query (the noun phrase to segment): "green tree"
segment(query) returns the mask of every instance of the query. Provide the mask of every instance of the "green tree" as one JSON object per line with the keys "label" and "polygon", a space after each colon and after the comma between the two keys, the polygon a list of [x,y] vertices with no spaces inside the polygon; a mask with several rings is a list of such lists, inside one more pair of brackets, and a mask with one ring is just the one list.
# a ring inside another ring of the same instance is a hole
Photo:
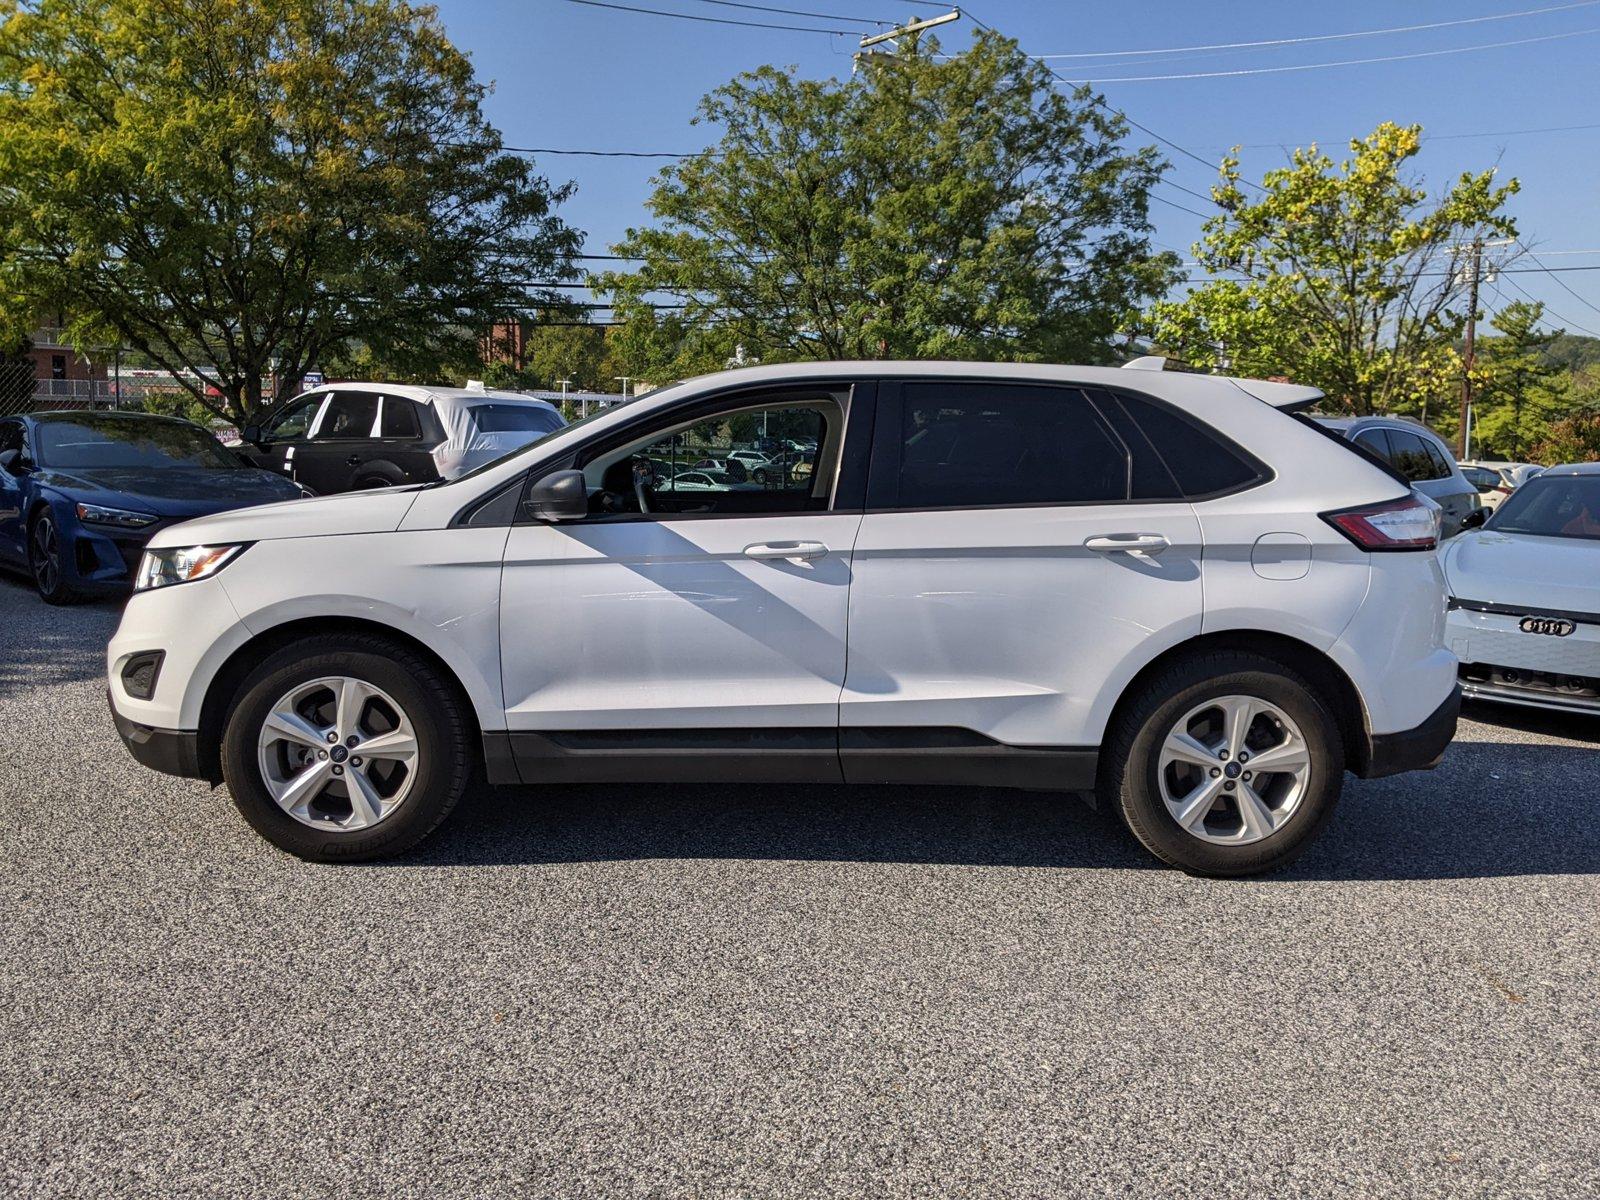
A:
{"label": "green tree", "polygon": [[766,361],[826,358],[935,357],[1108,360],[1112,335],[1144,303],[1171,285],[1177,257],[1151,249],[1148,197],[1164,166],[1153,149],[1125,146],[1126,122],[1096,104],[1087,89],[1062,95],[1048,72],[1007,39],[984,32],[965,52],[944,58],[934,40],[905,39],[898,53],[867,56],[850,80],[810,81],[768,66],[740,76],[703,99],[698,118],[723,129],[718,144],[661,172],[649,203],[658,225],[629,231],[616,252],[644,260],[641,270],[600,277],[629,320],[644,320],[647,300],[669,294],[688,306],[681,313],[650,320],[628,354],[679,368],[720,367],[739,345]]}
{"label": "green tree", "polygon": [[528,330],[524,345],[525,366],[544,388],[559,388],[561,379],[569,379],[572,390],[610,391],[615,389],[614,377],[624,372],[614,366],[608,328],[584,324],[559,325],[550,324]]}
{"label": "green tree", "polygon": [[1561,394],[1551,386],[1561,372],[1548,358],[1548,350],[1559,334],[1537,329],[1545,311],[1541,302],[1514,301],[1494,316],[1492,324],[1500,335],[1484,339],[1478,344],[1473,372],[1475,385],[1473,440],[1479,457],[1522,460],[1543,436],[1547,423],[1561,414]]}
{"label": "green tree", "polygon": [[1444,195],[1433,200],[1406,168],[1420,147],[1420,127],[1384,123],[1367,138],[1350,141],[1350,157],[1337,163],[1314,146],[1295,151],[1288,165],[1265,174],[1259,193],[1247,192],[1236,158],[1226,158],[1212,193],[1222,210],[1207,221],[1195,254],[1212,278],[1179,301],[1158,303],[1150,313],[1149,332],[1156,343],[1195,365],[1264,376],[1281,375],[1322,388],[1334,403],[1356,414],[1414,409],[1434,386],[1440,359],[1466,321],[1466,282],[1456,250],[1475,237],[1511,237],[1516,227],[1503,210],[1518,182],[1496,185],[1494,170],[1462,174]]}
{"label": "green tree", "polygon": [[224,398],[210,399],[194,384],[196,402],[235,421],[250,421],[262,407],[263,378],[274,371],[292,386],[308,368],[355,355],[403,373],[427,373],[472,358],[480,331],[497,317],[563,302],[524,285],[565,276],[579,237],[553,213],[569,189],[552,187],[502,145],[480,109],[484,91],[465,56],[449,42],[433,10],[393,0],[0,0],[0,260],[0,312],[67,310],[74,339],[116,338],[167,370],[216,368]]}

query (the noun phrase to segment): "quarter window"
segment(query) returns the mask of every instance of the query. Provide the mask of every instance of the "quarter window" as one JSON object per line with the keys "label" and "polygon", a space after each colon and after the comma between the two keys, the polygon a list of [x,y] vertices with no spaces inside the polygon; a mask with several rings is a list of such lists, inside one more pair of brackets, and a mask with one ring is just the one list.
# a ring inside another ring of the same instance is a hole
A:
{"label": "quarter window", "polygon": [[1041,505],[1124,501],[1129,495],[1130,458],[1128,448],[1078,389],[977,383],[911,383],[904,386],[899,429],[900,454],[896,502],[899,507],[976,507],[992,505]]}
{"label": "quarter window", "polygon": [[1141,439],[1124,434],[1134,454],[1134,499],[1161,499],[1173,496],[1163,478],[1168,472],[1185,497],[1200,498],[1238,490],[1262,478],[1260,469],[1206,428],[1161,405],[1136,396],[1120,395],[1113,401],[1130,417],[1166,468],[1160,474],[1151,468],[1141,469]]}

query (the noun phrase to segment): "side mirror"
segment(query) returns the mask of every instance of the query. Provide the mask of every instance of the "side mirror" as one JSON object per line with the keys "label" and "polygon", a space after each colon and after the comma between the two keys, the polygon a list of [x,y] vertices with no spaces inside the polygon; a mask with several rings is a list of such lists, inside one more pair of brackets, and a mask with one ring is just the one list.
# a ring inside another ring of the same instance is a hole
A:
{"label": "side mirror", "polygon": [[531,486],[524,502],[525,509],[534,517],[543,521],[556,522],[580,519],[589,516],[588,486],[583,473],[577,470],[562,470],[546,475]]}
{"label": "side mirror", "polygon": [[9,449],[0,453],[0,468],[12,475],[20,474],[19,464],[22,458],[20,450],[14,449]]}
{"label": "side mirror", "polygon": [[260,425],[252,423],[244,426],[241,432],[241,441],[251,445],[258,446],[262,445],[262,430]]}
{"label": "side mirror", "polygon": [[1489,515],[1487,508],[1476,508],[1465,516],[1462,521],[1463,530],[1483,527]]}

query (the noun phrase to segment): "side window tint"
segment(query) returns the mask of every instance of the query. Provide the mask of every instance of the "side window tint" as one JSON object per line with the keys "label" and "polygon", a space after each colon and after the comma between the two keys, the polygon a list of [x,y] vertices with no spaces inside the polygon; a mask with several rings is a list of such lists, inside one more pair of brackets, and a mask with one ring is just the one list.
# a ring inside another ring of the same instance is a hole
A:
{"label": "side window tint", "polygon": [[1353,439],[1354,443],[1384,461],[1393,465],[1395,460],[1386,432],[1381,429],[1370,429],[1362,431]]}
{"label": "side window tint", "polygon": [[1006,504],[1057,504],[1124,501],[1128,496],[1129,452],[1080,390],[1054,387],[971,383],[906,384],[904,388],[900,430],[901,456],[897,503],[902,507],[970,507]]}
{"label": "side window tint", "polygon": [[420,421],[415,404],[406,398],[385,395],[382,400],[380,436],[384,438],[419,438],[421,434]]}
{"label": "side window tint", "polygon": [[1421,437],[1408,431],[1391,429],[1387,431],[1392,449],[1394,464],[1408,482],[1415,483],[1437,478],[1433,463],[1429,456],[1426,444]]}
{"label": "side window tint", "polygon": [[371,437],[378,407],[378,396],[369,393],[341,392],[334,395],[315,435],[316,440],[347,440]]}
{"label": "side window tint", "polygon": [[291,405],[277,420],[265,430],[265,437],[270,440],[292,440],[305,438],[315,413],[326,397],[317,395],[301,403]]}
{"label": "side window tint", "polygon": [[[1260,479],[1259,469],[1219,437],[1197,423],[1159,404],[1136,396],[1124,395],[1119,398],[1121,405],[1147,437],[1185,496],[1197,498],[1240,489]],[[1139,455],[1135,447],[1136,466]]]}
{"label": "side window tint", "polygon": [[1449,478],[1452,473],[1451,462],[1435,442],[1428,438],[1422,438],[1423,443],[1434,470],[1433,478],[1438,479]]}
{"label": "side window tint", "polygon": [[12,450],[20,451],[22,447],[22,434],[23,428],[20,422],[10,421],[0,423],[0,453]]}

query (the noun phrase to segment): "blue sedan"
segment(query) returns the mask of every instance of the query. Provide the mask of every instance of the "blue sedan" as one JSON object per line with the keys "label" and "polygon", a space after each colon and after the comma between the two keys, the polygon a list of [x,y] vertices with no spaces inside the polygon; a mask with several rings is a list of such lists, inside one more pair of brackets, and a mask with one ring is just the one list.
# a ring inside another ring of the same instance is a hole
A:
{"label": "blue sedan", "polygon": [[144,547],[155,532],[177,522],[222,511],[301,497],[303,491],[285,477],[249,466],[200,426],[174,418],[119,412],[63,411],[0,419],[0,565],[27,570],[45,601],[62,605],[91,595],[128,590]]}

